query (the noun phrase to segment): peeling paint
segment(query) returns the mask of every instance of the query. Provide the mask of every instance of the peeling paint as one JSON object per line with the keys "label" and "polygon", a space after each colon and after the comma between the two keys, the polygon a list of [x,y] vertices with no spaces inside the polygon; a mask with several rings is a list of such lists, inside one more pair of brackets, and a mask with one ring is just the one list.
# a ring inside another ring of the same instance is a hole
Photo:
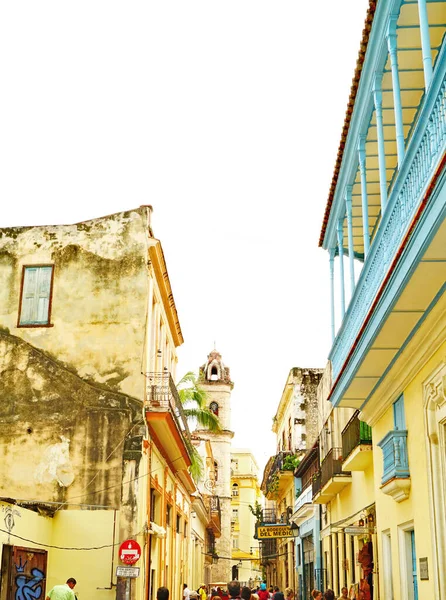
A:
{"label": "peeling paint", "polygon": [[42,459],[37,468],[35,474],[35,481],[38,483],[48,483],[55,481],[62,487],[67,487],[73,483],[75,477],[69,454],[69,448],[70,440],[64,436],[60,435],[61,442],[49,446],[43,453]]}

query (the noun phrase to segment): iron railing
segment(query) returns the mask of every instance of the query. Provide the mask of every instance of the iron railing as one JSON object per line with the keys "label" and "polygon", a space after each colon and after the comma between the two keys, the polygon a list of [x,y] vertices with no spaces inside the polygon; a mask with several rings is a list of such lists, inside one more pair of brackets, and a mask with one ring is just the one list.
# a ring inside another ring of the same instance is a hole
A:
{"label": "iron railing", "polygon": [[371,445],[372,443],[372,432],[371,427],[364,422],[360,421],[356,412],[342,431],[342,456],[344,461],[351,453],[355,448],[362,444]]}
{"label": "iron railing", "polygon": [[219,517],[221,516],[220,500],[218,496],[210,496],[209,499],[209,508],[211,513],[218,513]]}
{"label": "iron railing", "polygon": [[260,560],[261,564],[264,565],[268,564],[270,561],[274,561],[277,557],[277,539],[268,539],[266,540],[259,540],[259,544]]}
{"label": "iron railing", "polygon": [[187,421],[181,401],[175,384],[169,372],[155,372],[146,374],[147,380],[147,394],[146,405],[149,410],[157,410],[161,409],[168,410],[173,414],[179,428],[188,440],[190,439],[190,433]]}
{"label": "iron railing", "polygon": [[343,460],[342,455],[342,448],[331,448],[328,452],[325,457],[321,463],[321,486],[323,487],[329,480],[335,476],[351,476],[351,472],[342,472],[342,464]]}
{"label": "iron railing", "polygon": [[312,492],[313,498],[320,492],[322,487],[321,480],[321,471],[319,470],[313,475],[312,486]]}
{"label": "iron railing", "polygon": [[263,509],[262,512],[262,523],[265,524],[273,524],[277,522],[276,511],[275,509]]}
{"label": "iron railing", "polygon": [[277,473],[285,470],[289,470],[293,471],[295,467],[288,468],[285,461],[288,456],[294,456],[295,453],[290,451],[281,451],[275,456],[270,468],[268,475],[266,479],[266,492],[268,492],[270,485],[275,477]]}

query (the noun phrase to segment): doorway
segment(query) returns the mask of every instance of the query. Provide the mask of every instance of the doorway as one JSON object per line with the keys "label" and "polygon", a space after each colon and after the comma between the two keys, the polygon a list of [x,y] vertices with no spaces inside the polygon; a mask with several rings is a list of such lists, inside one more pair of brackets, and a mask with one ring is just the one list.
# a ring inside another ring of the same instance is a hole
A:
{"label": "doorway", "polygon": [[43,600],[45,595],[47,564],[47,552],[44,550],[14,546],[4,544],[2,552],[1,565],[0,592],[0,600]]}

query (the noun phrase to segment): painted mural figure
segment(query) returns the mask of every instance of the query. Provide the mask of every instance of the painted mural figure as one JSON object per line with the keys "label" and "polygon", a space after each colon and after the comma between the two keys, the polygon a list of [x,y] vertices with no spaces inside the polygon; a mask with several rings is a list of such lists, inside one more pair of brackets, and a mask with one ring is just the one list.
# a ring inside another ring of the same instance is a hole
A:
{"label": "painted mural figure", "polygon": [[[15,579],[16,587],[15,600],[38,600],[42,593],[42,587],[41,582],[45,579],[45,575],[39,568],[32,568],[31,571],[32,578],[30,579],[24,574],[17,575]],[[26,563],[21,567],[16,566],[17,571],[22,572]]]}

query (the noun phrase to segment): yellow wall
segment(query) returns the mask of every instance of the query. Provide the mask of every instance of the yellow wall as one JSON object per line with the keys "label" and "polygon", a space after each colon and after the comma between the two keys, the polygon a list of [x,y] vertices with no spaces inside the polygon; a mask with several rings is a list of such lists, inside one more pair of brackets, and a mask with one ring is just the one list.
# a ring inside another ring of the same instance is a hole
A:
{"label": "yellow wall", "polygon": [[[398,540],[400,527],[414,521],[417,564],[419,557],[427,557],[430,569],[433,570],[432,542],[432,526],[430,506],[425,424],[423,393],[423,382],[427,379],[434,369],[444,358],[446,344],[445,342],[420,370],[403,391],[404,399],[406,426],[408,433],[407,444],[411,486],[409,498],[399,503],[381,491],[377,492],[376,502],[380,544],[382,543],[381,532],[389,530],[391,538],[393,575],[393,585],[395,598],[401,598],[401,584],[399,575],[401,554]],[[394,429],[393,414],[392,405],[373,427],[374,443],[382,439],[389,431]],[[374,445],[375,483],[378,490],[381,486],[381,479],[383,471],[383,458],[381,449]],[[419,599],[434,597],[433,578],[422,582],[418,577]]]}

